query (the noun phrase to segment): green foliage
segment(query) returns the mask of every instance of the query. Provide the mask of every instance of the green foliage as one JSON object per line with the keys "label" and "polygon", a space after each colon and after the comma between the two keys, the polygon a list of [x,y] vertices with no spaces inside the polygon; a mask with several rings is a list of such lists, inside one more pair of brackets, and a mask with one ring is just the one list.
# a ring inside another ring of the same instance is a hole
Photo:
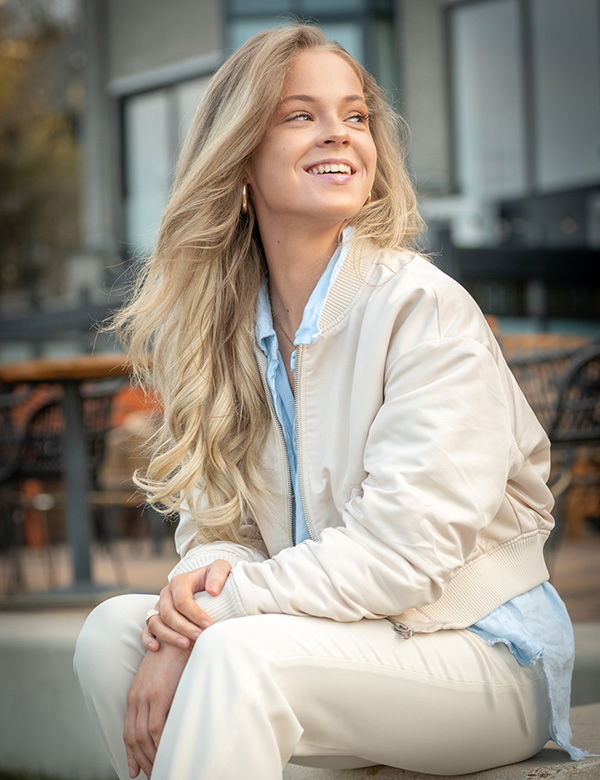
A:
{"label": "green foliage", "polygon": [[65,253],[77,246],[79,241],[79,203],[80,153],[73,132],[73,118],[65,110],[65,101],[60,99],[61,63],[58,50],[62,32],[42,27],[29,39],[17,40],[4,35],[0,19],[0,286],[3,291],[27,287],[42,279],[54,293],[61,284],[60,270]]}

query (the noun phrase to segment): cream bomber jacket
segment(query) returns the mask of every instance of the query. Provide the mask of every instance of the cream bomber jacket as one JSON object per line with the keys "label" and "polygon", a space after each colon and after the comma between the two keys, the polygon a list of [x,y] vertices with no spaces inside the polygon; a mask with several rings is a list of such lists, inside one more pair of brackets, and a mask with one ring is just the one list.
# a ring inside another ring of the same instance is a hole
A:
{"label": "cream bomber jacket", "polygon": [[[292,546],[290,479],[282,431],[274,413],[264,456],[264,467],[273,495],[260,501],[254,498],[255,518],[263,543],[259,548],[228,543],[197,544],[192,517],[183,513],[175,536],[181,560],[169,576],[198,568],[220,558],[234,566],[221,595],[196,594],[197,603],[215,620],[266,613],[320,616],[340,621],[391,617],[414,632],[470,626],[506,601],[548,579],[542,549],[552,527],[552,496],[546,484],[549,472],[549,441],[518,387],[481,312],[465,290],[424,258],[412,254],[381,251],[356,240],[327,298],[319,323],[322,334],[312,346],[298,346],[296,385],[298,461],[303,504],[311,539]],[[257,347],[257,357],[264,377],[266,359]]]}

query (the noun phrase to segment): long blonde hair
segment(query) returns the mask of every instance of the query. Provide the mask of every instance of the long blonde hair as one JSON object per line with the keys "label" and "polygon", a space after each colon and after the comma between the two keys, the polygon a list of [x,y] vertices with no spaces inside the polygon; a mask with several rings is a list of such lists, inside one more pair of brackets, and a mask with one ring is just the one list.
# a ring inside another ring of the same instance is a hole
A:
{"label": "long blonde hair", "polygon": [[141,381],[151,384],[162,400],[163,418],[146,475],[136,475],[136,483],[145,490],[149,501],[166,513],[188,508],[196,522],[200,541],[222,539],[249,543],[253,498],[265,493],[259,464],[270,424],[270,414],[254,351],[255,306],[261,278],[267,271],[251,201],[245,214],[241,209],[244,168],[260,142],[277,107],[289,66],[301,50],[322,47],[346,59],[363,84],[378,161],[371,201],[352,219],[358,237],[367,237],[383,248],[409,248],[422,229],[413,188],[403,163],[402,124],[372,77],[339,45],[328,41],[318,27],[298,25],[256,34],[217,70],[200,102],[178,162],[171,197],[162,220],[156,248],[141,271],[130,303],[115,317],[115,325]]}

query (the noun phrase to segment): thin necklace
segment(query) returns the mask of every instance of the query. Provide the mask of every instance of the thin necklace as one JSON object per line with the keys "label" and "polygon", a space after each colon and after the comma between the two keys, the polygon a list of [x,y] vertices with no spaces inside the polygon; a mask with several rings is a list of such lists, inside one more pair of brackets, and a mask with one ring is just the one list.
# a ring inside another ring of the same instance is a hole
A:
{"label": "thin necklace", "polygon": [[272,317],[274,321],[278,324],[283,334],[286,338],[289,343],[295,348],[294,341],[290,337],[284,328],[280,320],[272,307]]}

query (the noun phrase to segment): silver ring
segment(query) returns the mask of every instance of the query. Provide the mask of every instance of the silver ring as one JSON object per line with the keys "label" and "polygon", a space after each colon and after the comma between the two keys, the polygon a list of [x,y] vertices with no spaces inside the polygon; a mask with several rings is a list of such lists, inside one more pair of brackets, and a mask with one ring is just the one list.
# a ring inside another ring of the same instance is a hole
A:
{"label": "silver ring", "polygon": [[147,613],[145,617],[145,622],[147,627],[149,622],[149,621],[151,617],[158,615],[160,615],[159,611],[155,609],[150,609]]}

